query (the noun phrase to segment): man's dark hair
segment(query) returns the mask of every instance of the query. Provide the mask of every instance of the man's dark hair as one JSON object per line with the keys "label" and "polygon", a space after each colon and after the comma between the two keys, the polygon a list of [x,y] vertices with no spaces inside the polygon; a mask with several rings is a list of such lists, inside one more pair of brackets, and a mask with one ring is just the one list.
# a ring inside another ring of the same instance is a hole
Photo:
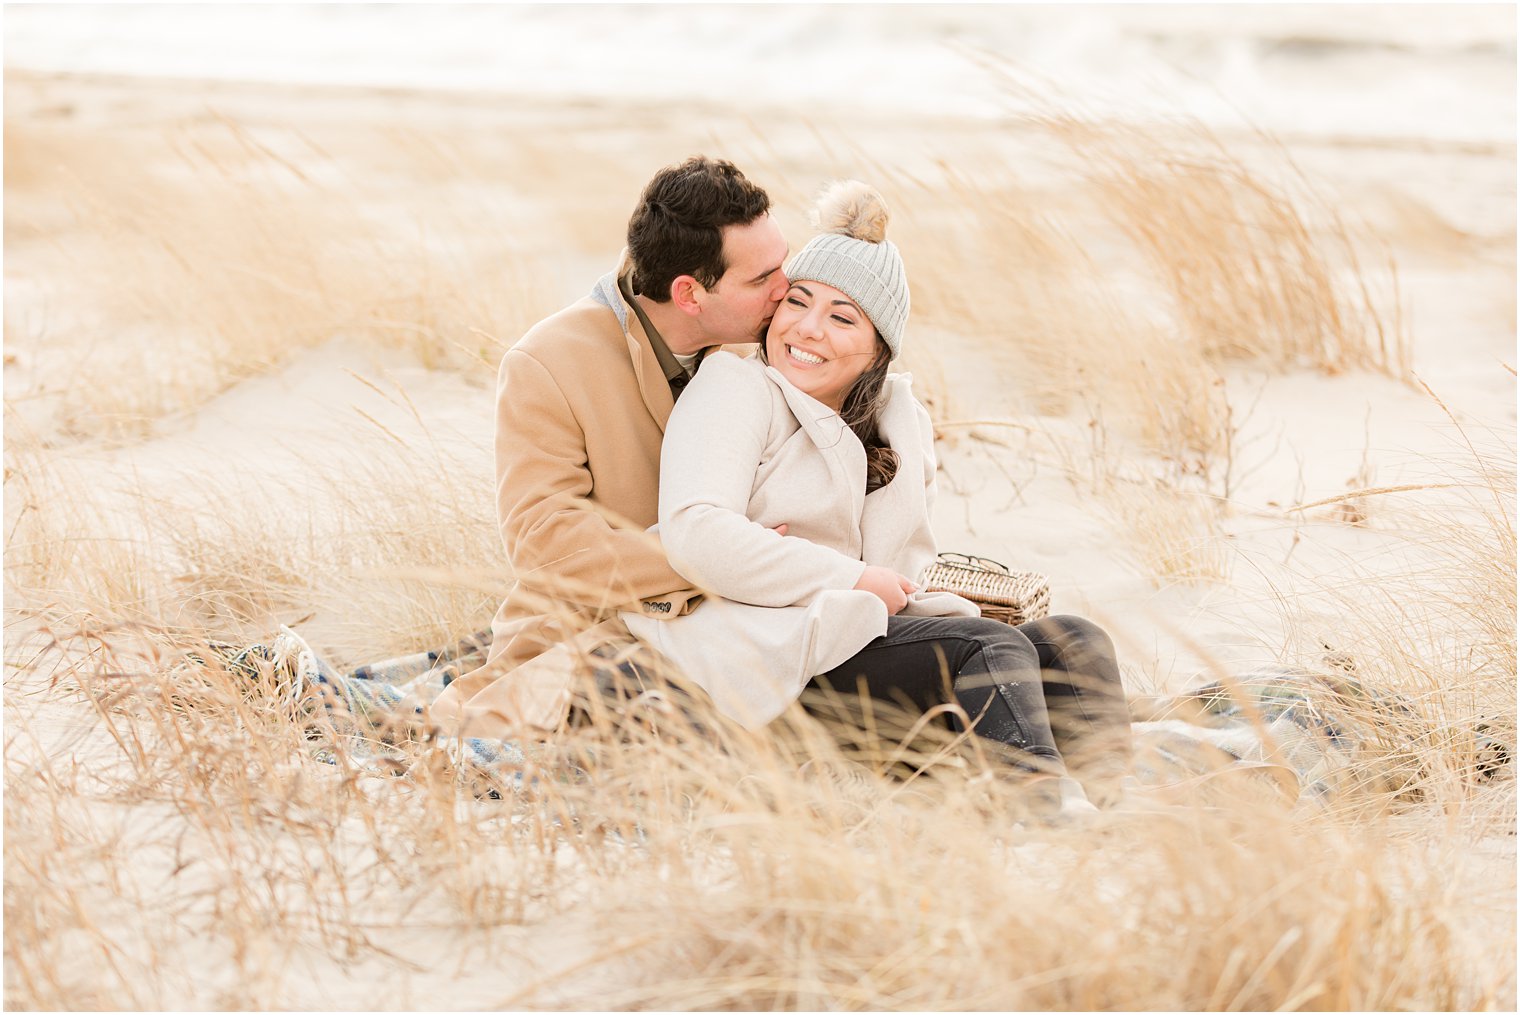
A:
{"label": "man's dark hair", "polygon": [[771,201],[764,190],[751,182],[731,162],[694,155],[678,165],[661,169],[645,188],[628,225],[627,242],[633,267],[632,286],[637,293],[657,302],[669,301],[672,281],[682,275],[691,275],[704,287],[714,287],[727,270],[722,247],[722,231],[725,226],[750,223],[768,211]]}

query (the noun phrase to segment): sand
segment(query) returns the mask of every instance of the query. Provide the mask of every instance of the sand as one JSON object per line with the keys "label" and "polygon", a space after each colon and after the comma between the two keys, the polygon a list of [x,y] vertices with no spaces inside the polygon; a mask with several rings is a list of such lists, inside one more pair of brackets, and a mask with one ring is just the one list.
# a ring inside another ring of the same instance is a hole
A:
{"label": "sand", "polygon": [[[541,312],[578,297],[613,261],[636,186],[656,166],[698,147],[767,166],[787,236],[800,242],[807,190],[830,174],[871,171],[871,155],[889,151],[894,170],[931,179],[949,161],[985,168],[1032,138],[1015,120],[955,119],[923,111],[851,113],[847,139],[825,122],[813,131],[771,128],[784,111],[698,104],[695,128],[638,99],[586,98],[10,71],[6,78],[5,394],[8,533],[31,503],[11,473],[46,467],[90,480],[98,534],[145,532],[217,512],[224,479],[269,477],[298,519],[334,512],[377,475],[399,482],[423,455],[438,471],[416,477],[422,498],[446,472],[451,497],[481,523],[476,543],[489,555],[493,362],[506,330],[465,360],[430,366],[414,347],[340,333],[279,352],[169,411],[144,412],[115,430],[80,409],[79,372],[117,347],[152,350],[161,321],[131,315],[99,279],[120,222],[92,214],[57,176],[95,140],[174,139],[148,167],[126,167],[125,193],[140,170],[192,186],[205,165],[170,153],[227,143],[220,124],[231,119],[281,160],[343,194],[403,256],[474,257],[487,268],[471,284],[508,276]],[[1512,454],[1515,423],[1515,152],[1512,138],[1378,135],[1310,126],[1287,139],[1296,164],[1393,255],[1416,381],[1369,372],[1228,365],[1220,373],[1240,422],[1225,505],[1209,535],[1224,572],[1198,581],[1148,567],[1122,506],[1095,497],[1051,448],[1086,448],[1095,418],[1080,405],[1047,414],[1013,382],[1019,358],[977,334],[924,333],[909,366],[940,403],[941,496],[933,516],[941,544],[1049,574],[1058,611],[1094,615],[1113,630],[1136,688],[1178,691],[1210,666],[1312,661],[1316,643],[1356,647],[1356,624],[1312,596],[1354,572],[1370,584],[1421,565],[1401,531],[1411,509],[1454,510],[1441,464],[1463,460],[1463,440],[1494,431]],[[88,711],[25,701],[51,671],[23,664],[36,600],[17,592],[8,541],[6,698],[37,737],[7,740],[7,764],[108,763],[112,744]],[[582,960],[577,920],[562,916],[536,927],[493,930],[509,969],[451,977],[446,1006],[502,1004],[501,978],[542,977],[533,1005],[557,1004],[552,970]],[[1512,928],[1514,913],[1513,783],[1507,784],[1511,834],[1485,832],[1463,868],[1476,928]],[[344,1004],[386,976],[407,985],[389,1004],[430,1007],[439,997],[393,964],[336,968],[315,960],[319,974],[284,969],[280,996],[306,1005]],[[362,662],[364,628],[323,602],[302,628],[341,659]],[[421,968],[450,954],[448,941],[397,928],[397,944]],[[1367,497],[1357,524],[1335,505],[1291,510],[1360,488],[1432,487]],[[1032,165],[1022,180],[1057,206],[1076,201],[1074,184]],[[1269,165],[1273,146],[1246,131],[1221,132],[1235,152]],[[1286,619],[1273,596],[1296,584],[1306,608]],[[1137,455],[1116,419],[1109,458]],[[215,1003],[217,993],[189,987],[166,996]],[[153,490],[152,519],[144,516],[141,491]],[[617,982],[615,961],[596,975]],[[360,565],[383,575],[379,556]],[[239,163],[219,162],[235,181]]]}

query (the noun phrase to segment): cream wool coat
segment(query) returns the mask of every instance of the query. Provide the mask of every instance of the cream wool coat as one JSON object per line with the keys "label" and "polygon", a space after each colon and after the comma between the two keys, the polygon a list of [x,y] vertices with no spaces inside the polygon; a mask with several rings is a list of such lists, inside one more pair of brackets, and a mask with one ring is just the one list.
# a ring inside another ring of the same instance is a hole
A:
{"label": "cream wool coat", "polygon": [[[717,352],[708,358],[668,420],[660,476],[658,533],[674,569],[710,594],[691,613],[667,620],[630,612],[623,614],[630,631],[671,659],[684,674],[705,689],[722,712],[750,729],[762,726],[788,708],[811,678],[844,662],[887,629],[887,609],[878,596],[853,589],[868,563],[888,567],[916,581],[937,553],[928,516],[936,485],[932,427],[906,375],[889,375],[880,433],[901,458],[896,478],[869,496],[865,494],[866,461],[863,445],[837,414],[799,390],[758,359]],[[977,606],[949,593],[916,593],[902,614],[917,616],[976,616]],[[789,528],[785,538],[772,530],[784,522]]]}

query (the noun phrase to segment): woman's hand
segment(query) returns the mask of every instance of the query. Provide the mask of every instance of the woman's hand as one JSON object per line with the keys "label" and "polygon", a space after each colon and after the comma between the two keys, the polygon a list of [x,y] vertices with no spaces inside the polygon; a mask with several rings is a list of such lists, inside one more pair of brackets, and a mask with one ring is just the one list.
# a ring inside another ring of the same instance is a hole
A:
{"label": "woman's hand", "polygon": [[871,593],[881,599],[887,608],[889,615],[896,615],[907,605],[907,596],[918,590],[915,584],[907,578],[886,567],[868,565],[853,588]]}

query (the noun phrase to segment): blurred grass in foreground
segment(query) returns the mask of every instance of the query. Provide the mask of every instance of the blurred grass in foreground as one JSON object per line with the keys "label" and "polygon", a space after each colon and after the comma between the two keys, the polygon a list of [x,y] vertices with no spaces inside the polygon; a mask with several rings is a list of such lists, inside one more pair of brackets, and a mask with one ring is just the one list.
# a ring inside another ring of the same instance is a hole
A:
{"label": "blurred grass in foreground", "polygon": [[[7,319],[7,342],[57,409],[53,428],[12,428],[7,438],[6,1003],[14,1008],[418,1006],[935,1009],[1482,1009],[1514,1003],[1513,882],[1497,919],[1465,891],[1492,882],[1487,840],[1514,827],[1514,782],[1475,787],[1471,727],[1480,718],[1514,744],[1514,444],[1474,445],[1454,472],[1462,492],[1425,515],[1394,498],[1376,516],[1410,551],[1402,570],[1371,559],[1282,583],[1274,605],[1308,644],[1332,622],[1366,678],[1412,697],[1420,776],[1398,796],[1371,794],[1342,814],[1290,814],[1252,802],[1114,819],[1092,833],[1016,826],[1024,800],[968,743],[905,756],[924,771],[907,782],[858,763],[798,716],[765,738],[692,729],[672,715],[614,718],[557,736],[549,750],[591,774],[571,782],[542,767],[535,790],[491,802],[418,742],[407,779],[318,762],[276,688],[178,661],[213,640],[252,640],[314,612],[322,646],[350,664],[430,645],[485,626],[502,586],[485,449],[405,445],[382,462],[312,462],[303,475],[219,475],[189,461],[174,483],[108,489],[70,450],[150,435],[158,422],[337,335],[409,350],[422,365],[489,376],[501,346],[563,301],[533,254],[548,246],[609,263],[638,187],[655,167],[715,143],[654,124],[615,159],[573,128],[529,136],[444,122],[394,126],[313,115],[303,127],[224,115],[159,127],[6,120],[6,252],[54,285],[69,315]],[[878,183],[896,208],[891,234],[910,260],[919,335],[908,359],[940,423],[974,400],[936,378],[936,362],[974,354],[1019,410],[1054,417],[1086,407],[1160,463],[1154,482],[1136,485],[1101,442],[1061,445],[1056,456],[1133,527],[1134,552],[1160,580],[1219,580],[1228,570],[1209,496],[1221,493],[1233,423],[1217,370],[1243,357],[1275,369],[1379,370],[1401,378],[1408,358],[1396,311],[1372,311],[1346,229],[1298,192],[1256,177],[1204,138],[1057,119],[984,140],[998,160],[868,159],[877,137],[830,132],[803,157],[730,118],[714,128],[746,171],[795,209],[821,180],[847,171]],[[414,477],[452,477],[418,496]]]}

